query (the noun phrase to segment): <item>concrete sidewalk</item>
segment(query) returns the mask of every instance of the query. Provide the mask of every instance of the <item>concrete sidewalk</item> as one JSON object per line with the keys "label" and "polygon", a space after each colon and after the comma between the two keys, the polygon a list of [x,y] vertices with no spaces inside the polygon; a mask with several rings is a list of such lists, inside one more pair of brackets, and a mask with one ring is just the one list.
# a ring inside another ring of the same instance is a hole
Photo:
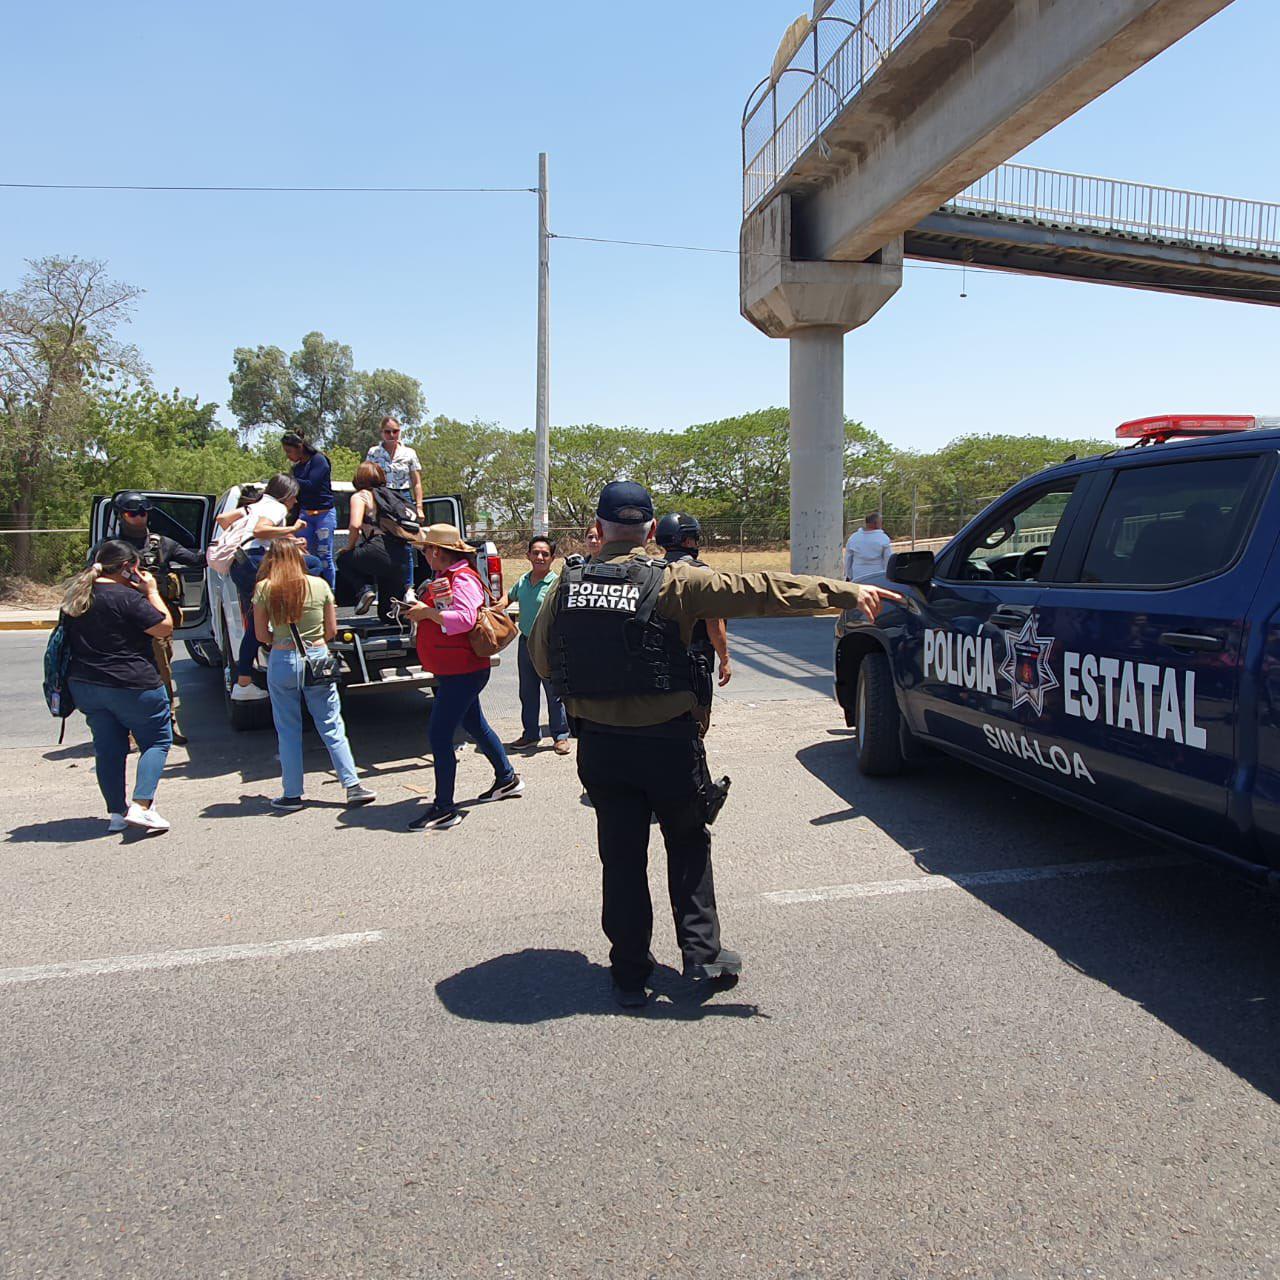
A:
{"label": "concrete sidewalk", "polygon": [[51,629],[56,625],[58,617],[58,608],[0,607],[0,631],[45,630]]}

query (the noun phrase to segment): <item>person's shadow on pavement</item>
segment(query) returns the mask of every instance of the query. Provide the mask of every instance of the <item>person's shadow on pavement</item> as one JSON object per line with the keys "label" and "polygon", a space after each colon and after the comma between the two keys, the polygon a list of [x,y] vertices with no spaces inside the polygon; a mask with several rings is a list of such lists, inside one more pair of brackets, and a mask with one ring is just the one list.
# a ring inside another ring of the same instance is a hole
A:
{"label": "person's shadow on pavement", "polygon": [[482,1022],[528,1024],[580,1015],[616,1015],[696,1021],[706,1017],[766,1018],[754,1004],[709,1002],[728,989],[725,985],[685,979],[673,969],[659,964],[649,982],[654,994],[645,1008],[623,1011],[612,999],[609,970],[575,951],[531,948],[502,955],[462,970],[436,983],[436,992],[445,1008],[456,1016]]}

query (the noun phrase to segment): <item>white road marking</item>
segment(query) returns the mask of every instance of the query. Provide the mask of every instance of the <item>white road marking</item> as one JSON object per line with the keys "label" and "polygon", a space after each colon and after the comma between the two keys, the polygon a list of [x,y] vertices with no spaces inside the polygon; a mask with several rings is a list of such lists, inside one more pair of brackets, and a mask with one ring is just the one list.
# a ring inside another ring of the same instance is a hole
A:
{"label": "white road marking", "polygon": [[768,892],[760,896],[767,902],[786,905],[937,891],[1091,876],[1117,872],[1165,868],[1183,865],[1189,860],[1178,855],[1150,855],[1143,857],[972,872],[960,872],[953,875],[927,875],[911,878]]}
{"label": "white road marking", "polygon": [[158,970],[250,959],[275,958],[356,947],[383,941],[383,930],[363,932],[279,941],[267,943],[217,946],[4,969],[0,969],[0,986],[59,978],[103,975],[144,970]]}

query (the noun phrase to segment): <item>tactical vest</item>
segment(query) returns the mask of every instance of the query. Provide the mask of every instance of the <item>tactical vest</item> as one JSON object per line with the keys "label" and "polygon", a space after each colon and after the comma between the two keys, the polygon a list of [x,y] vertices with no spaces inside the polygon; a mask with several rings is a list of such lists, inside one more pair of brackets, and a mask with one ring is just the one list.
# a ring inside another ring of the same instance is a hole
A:
{"label": "tactical vest", "polygon": [[[691,635],[690,648],[694,653],[708,659],[713,658],[714,652],[705,621],[699,618],[694,624]],[[666,563],[677,563],[686,562],[703,569],[710,569],[706,563],[700,560],[695,552],[684,548],[667,551]]]}
{"label": "tactical vest", "polygon": [[657,614],[656,605],[667,566],[663,561],[634,557],[609,562],[587,561],[575,555],[567,559],[557,585],[556,613],[550,636],[552,686],[561,697],[610,698],[694,691],[690,652],[682,641],[678,624]]}

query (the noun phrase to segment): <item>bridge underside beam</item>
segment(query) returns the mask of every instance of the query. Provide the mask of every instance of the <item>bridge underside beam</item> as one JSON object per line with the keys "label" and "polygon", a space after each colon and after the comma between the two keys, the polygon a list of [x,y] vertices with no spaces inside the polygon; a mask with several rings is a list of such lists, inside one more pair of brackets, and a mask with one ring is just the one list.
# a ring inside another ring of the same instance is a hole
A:
{"label": "bridge underside beam", "polygon": [[1231,0],[1091,0],[1087,3],[1038,0],[947,0],[887,60],[862,91],[824,131],[825,153],[815,143],[777,188],[793,195],[796,258],[863,261],[982,176],[1114,85],[1224,7]]}
{"label": "bridge underside beam", "polygon": [[904,253],[910,257],[1070,279],[1275,306],[1280,304],[1280,256],[1257,257],[1173,242],[1160,242],[1079,228],[1051,227],[1035,222],[943,210],[925,218],[904,236]]}

